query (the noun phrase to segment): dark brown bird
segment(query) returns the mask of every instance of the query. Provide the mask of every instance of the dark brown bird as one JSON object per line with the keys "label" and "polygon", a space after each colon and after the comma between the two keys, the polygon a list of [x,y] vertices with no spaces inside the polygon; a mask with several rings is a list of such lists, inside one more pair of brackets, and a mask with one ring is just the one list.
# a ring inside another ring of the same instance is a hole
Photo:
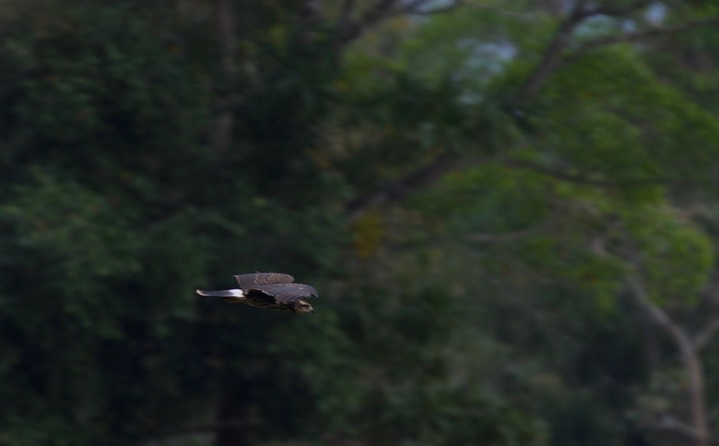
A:
{"label": "dark brown bird", "polygon": [[284,311],[289,311],[297,313],[307,313],[314,312],[313,307],[305,300],[314,297],[319,297],[316,289],[310,285],[294,283],[294,277],[290,275],[281,273],[250,273],[246,274],[234,275],[239,285],[239,289],[233,289],[214,291],[196,290],[196,293],[202,296],[219,297],[228,302],[235,303],[244,303],[253,307]]}

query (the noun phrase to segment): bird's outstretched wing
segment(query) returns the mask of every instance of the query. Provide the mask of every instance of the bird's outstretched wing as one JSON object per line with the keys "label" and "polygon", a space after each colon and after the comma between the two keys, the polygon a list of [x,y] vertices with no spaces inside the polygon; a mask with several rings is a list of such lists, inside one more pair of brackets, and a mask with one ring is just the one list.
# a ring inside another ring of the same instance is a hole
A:
{"label": "bird's outstretched wing", "polygon": [[304,299],[312,297],[318,297],[318,294],[315,288],[309,285],[297,283],[281,283],[277,284],[270,284],[257,286],[255,289],[267,295],[274,297],[275,301],[280,304],[292,303]]}
{"label": "bird's outstretched wing", "polygon": [[242,289],[247,289],[256,288],[260,286],[271,284],[285,284],[294,282],[294,277],[288,274],[280,273],[249,273],[247,274],[233,275]]}

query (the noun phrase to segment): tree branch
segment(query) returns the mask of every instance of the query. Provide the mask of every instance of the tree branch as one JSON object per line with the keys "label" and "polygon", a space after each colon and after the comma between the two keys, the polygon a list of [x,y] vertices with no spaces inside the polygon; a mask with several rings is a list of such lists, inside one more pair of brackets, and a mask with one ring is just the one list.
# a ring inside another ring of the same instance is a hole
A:
{"label": "tree branch", "polygon": [[652,424],[651,427],[656,430],[666,430],[676,432],[681,434],[689,438],[693,439],[697,439],[697,434],[695,429],[671,416],[667,415],[663,415],[659,421]]}
{"label": "tree branch", "polygon": [[563,52],[567,49],[571,37],[578,25],[588,18],[600,15],[616,17],[621,17],[646,7],[653,2],[649,0],[642,0],[624,7],[603,5],[592,9],[586,9],[587,0],[577,0],[572,11],[560,26],[545,50],[537,65],[527,78],[519,91],[519,98],[525,100],[531,99],[556,69],[569,63],[595,48],[620,43],[641,41],[647,39],[682,32],[703,26],[719,25],[719,17],[712,17],[695,20],[672,26],[653,27],[634,32],[597,38],[584,43],[563,55]]}
{"label": "tree branch", "polygon": [[411,173],[400,179],[384,185],[372,191],[349,202],[346,206],[346,210],[350,221],[354,220],[368,208],[392,200],[400,200],[406,197],[415,191],[431,183],[456,165],[456,161],[455,157],[446,152],[440,155],[427,165]]}
{"label": "tree branch", "polygon": [[562,64],[575,60],[593,49],[604,46],[621,43],[636,42],[687,31],[699,27],[706,26],[719,25],[719,16],[686,22],[678,25],[653,27],[639,31],[617,35],[601,37],[591,40],[580,45],[569,54],[564,57]]}
{"label": "tree branch", "polygon": [[420,9],[431,1],[427,0],[416,0],[406,5],[404,9],[403,13],[407,14],[422,15],[432,15],[446,13],[451,11],[464,4],[464,0],[455,0],[450,3],[445,5],[432,8],[433,9],[424,10]]}
{"label": "tree branch", "polygon": [[[378,0],[375,4],[366,11],[360,18],[353,22],[349,20],[343,28],[338,29],[335,41],[338,46],[342,46],[347,44],[355,39],[369,28],[380,22],[389,15],[388,13],[394,8],[396,0]],[[352,7],[354,2],[344,2],[348,7]]]}
{"label": "tree branch", "polygon": [[622,17],[647,7],[656,1],[654,0],[640,0],[635,3],[627,5],[617,5],[603,4],[594,8],[589,11],[589,14],[593,16],[602,15],[613,17]]}
{"label": "tree branch", "polygon": [[533,171],[565,181],[574,183],[585,184],[600,186],[617,186],[665,184],[668,180],[657,177],[644,179],[640,178],[621,180],[617,180],[598,178],[593,178],[586,175],[578,174],[543,166],[539,164],[528,161],[522,160],[505,159],[501,163],[507,167],[525,169]]}
{"label": "tree branch", "polygon": [[372,6],[366,10],[364,14],[359,18],[353,22],[350,18],[356,2],[352,0],[344,0],[340,8],[340,12],[338,22],[338,27],[335,36],[335,46],[340,47],[349,43],[358,37],[368,29],[389,18],[400,15],[431,15],[445,13],[455,9],[463,4],[465,0],[455,0],[448,4],[443,6],[439,6],[426,10],[422,10],[423,7],[431,3],[432,0],[415,0],[407,2],[400,0],[379,0]]}
{"label": "tree branch", "polygon": [[708,344],[719,329],[719,318],[714,318],[699,332],[693,340],[692,346],[695,351],[699,351]]}
{"label": "tree branch", "polygon": [[525,101],[532,98],[561,62],[562,53],[567,46],[574,31],[581,22],[588,17],[585,7],[588,0],[577,0],[571,12],[561,24],[545,49],[538,63],[522,85],[519,90],[519,98]]}
{"label": "tree branch", "polygon": [[650,302],[643,284],[637,275],[630,275],[627,281],[633,298],[651,319],[656,324],[665,330],[677,342],[681,355],[691,354],[691,351],[685,351],[690,344],[688,337],[682,329],[670,318],[668,314],[659,307]]}

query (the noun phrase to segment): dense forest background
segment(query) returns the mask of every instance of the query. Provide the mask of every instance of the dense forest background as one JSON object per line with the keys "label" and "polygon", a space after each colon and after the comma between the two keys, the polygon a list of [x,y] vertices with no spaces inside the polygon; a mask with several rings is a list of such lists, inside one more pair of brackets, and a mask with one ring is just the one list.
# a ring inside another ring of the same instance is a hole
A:
{"label": "dense forest background", "polygon": [[[719,268],[719,1],[639,0],[323,0],[116,0],[3,0],[0,13],[0,445],[293,446],[326,445],[706,446],[719,444]],[[315,315],[276,313],[199,298],[193,290],[232,287],[232,274],[256,271],[284,271],[319,289]]]}

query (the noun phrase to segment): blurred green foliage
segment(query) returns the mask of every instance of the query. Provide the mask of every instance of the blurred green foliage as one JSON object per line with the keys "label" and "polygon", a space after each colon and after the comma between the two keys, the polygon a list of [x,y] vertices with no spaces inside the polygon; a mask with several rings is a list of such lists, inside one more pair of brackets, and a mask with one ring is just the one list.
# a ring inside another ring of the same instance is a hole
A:
{"label": "blurred green foliage", "polygon": [[[654,436],[646,423],[682,398],[671,346],[627,300],[626,277],[640,274],[655,305],[685,315],[690,331],[700,327],[706,289],[716,270],[716,165],[719,135],[716,101],[717,30],[705,27],[686,30],[680,38],[600,47],[563,62],[533,98],[518,94],[558,27],[561,16],[544,2],[472,2],[441,15],[393,17],[344,48],[333,40],[335,5],[322,4],[325,21],[310,27],[303,19],[302,2],[234,2],[234,76],[222,69],[223,37],[217,30],[215,4],[195,1],[115,2],[12,0],[0,14],[0,296],[0,445],[360,444],[385,445],[605,445],[680,444]],[[193,289],[232,286],[232,273],[283,270],[320,289],[317,316],[296,317],[198,299]],[[577,45],[615,32],[623,20],[644,26],[640,11],[589,23],[575,35]],[[705,18],[717,11],[666,4],[663,14],[667,24]],[[454,163],[428,180],[400,183],[440,159]],[[719,401],[716,360],[707,360],[707,400]],[[353,214],[350,204],[385,191],[390,199]],[[233,123],[227,147],[216,144],[217,123],[228,116]]]}

